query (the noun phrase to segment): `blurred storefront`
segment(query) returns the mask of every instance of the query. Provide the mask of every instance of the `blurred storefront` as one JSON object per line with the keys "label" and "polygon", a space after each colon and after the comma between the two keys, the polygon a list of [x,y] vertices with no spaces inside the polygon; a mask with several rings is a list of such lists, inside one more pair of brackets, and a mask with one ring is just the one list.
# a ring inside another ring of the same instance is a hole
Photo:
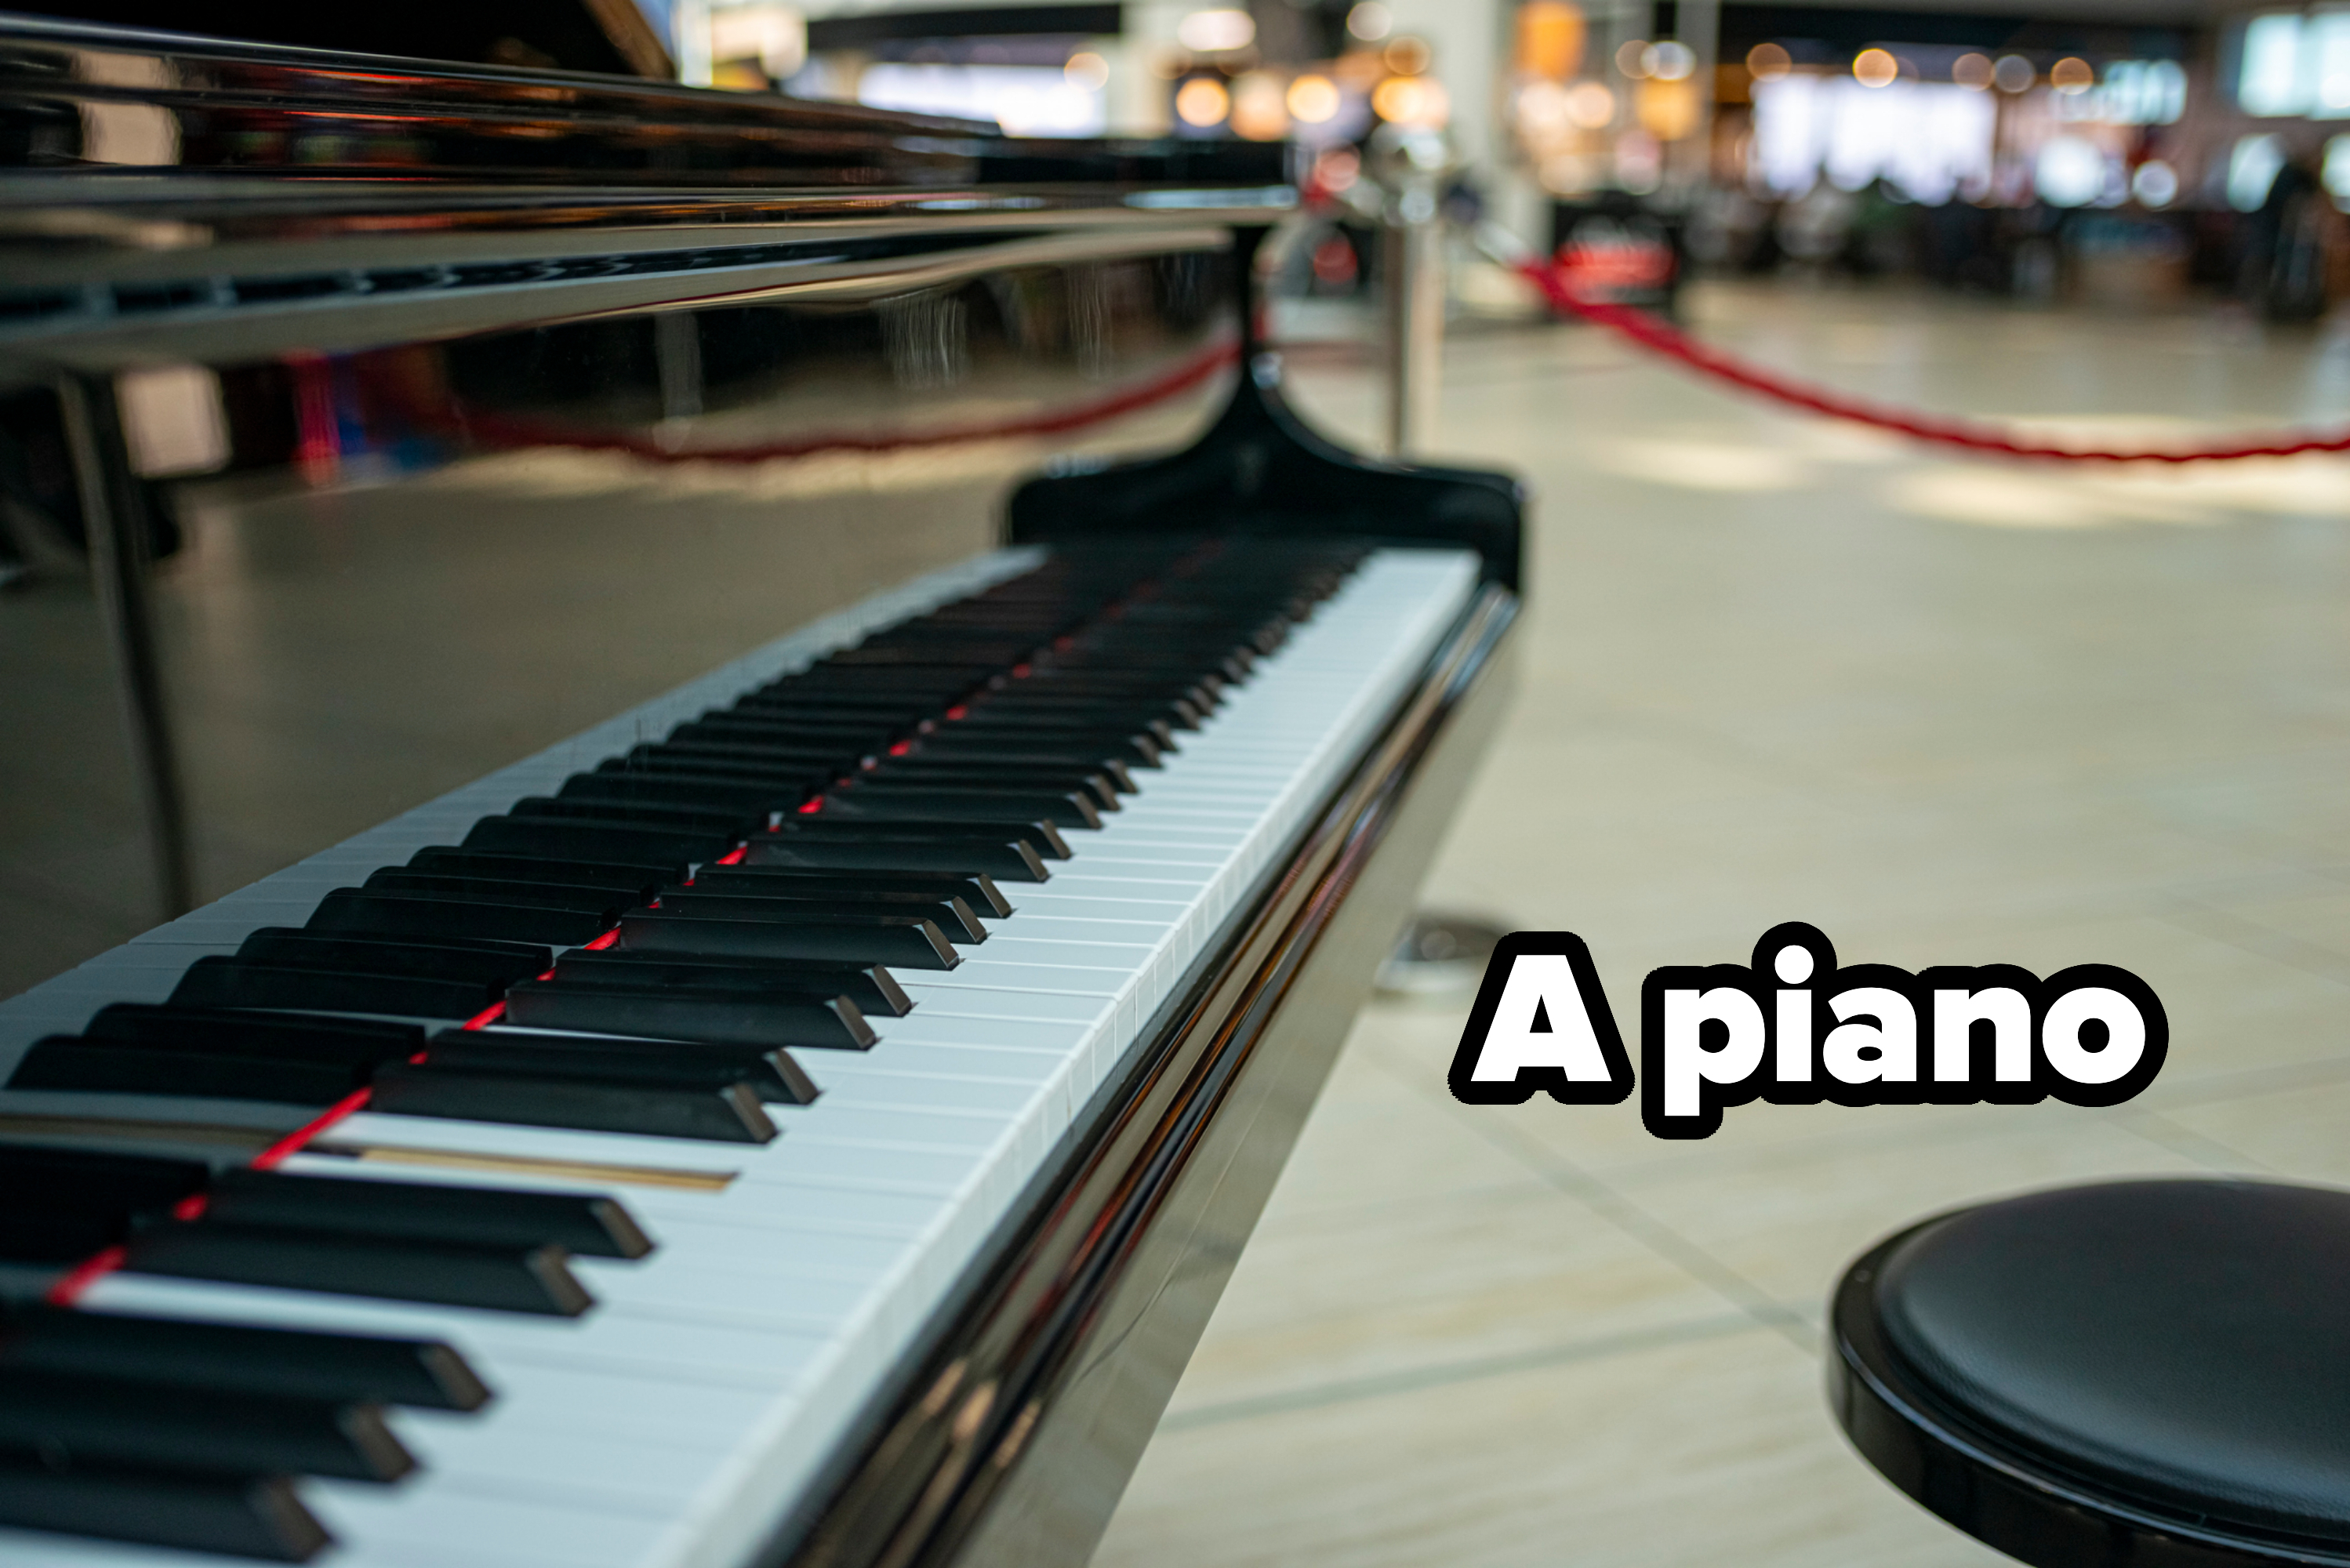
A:
{"label": "blurred storefront", "polygon": [[2046,16],[1686,0],[1261,0],[1251,5],[1154,1],[1019,5],[681,0],[663,14],[681,73],[722,85],[994,119],[1019,135],[1154,134],[1286,141],[1324,224],[1290,264],[1293,292],[1357,294],[1375,269],[1377,201],[1363,182],[1366,154],[1381,126],[1443,134],[1458,167],[1449,209],[1459,221],[1495,221],[1594,293],[1661,305],[1688,269],[1907,276],[2036,302],[2065,297],[2142,309],[2211,292],[2233,294],[2276,319],[2311,317],[2350,287],[2350,11],[2251,9],[2218,16],[2175,0],[2089,6],[2096,21]]}

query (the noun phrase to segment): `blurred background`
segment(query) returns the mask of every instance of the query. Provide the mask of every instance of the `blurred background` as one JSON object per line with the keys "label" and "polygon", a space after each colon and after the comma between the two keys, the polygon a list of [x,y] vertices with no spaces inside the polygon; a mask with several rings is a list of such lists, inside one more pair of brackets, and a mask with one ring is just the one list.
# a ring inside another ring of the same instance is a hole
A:
{"label": "blurred background", "polygon": [[[2039,305],[2067,300],[2134,307],[2229,296],[2276,320],[2314,319],[2350,281],[2340,205],[2350,201],[2350,10],[2234,5],[2224,0],[1976,0],[1971,4],[1768,4],[1712,0],[1263,0],[1243,8],[1176,0],[943,5],[933,0],[527,0],[486,9],[432,0],[390,11],[223,0],[195,15],[160,0],[55,0],[42,11],[328,47],[672,77],[690,83],[993,119],[1016,136],[1170,135],[1287,142],[1326,227],[1295,257],[1287,292],[1343,300],[1374,286],[1377,202],[1363,161],[1383,128],[1442,134],[1447,214],[1461,233],[1488,221],[1535,252],[1560,256],[1587,290],[1668,298],[1684,279],[1700,275],[1901,277]],[[1487,275],[1455,240],[1454,308],[1530,305],[1511,281]]]}
{"label": "blurred background", "polygon": [[[2016,0],[1974,6],[1469,0],[1263,0],[1251,10],[1154,4],[951,9],[873,5],[795,9],[762,1],[673,15],[681,60],[716,83],[990,117],[1018,134],[1143,132],[1289,140],[1330,228],[1297,262],[1290,291],[1341,298],[1367,286],[1375,265],[1361,155],[1382,125],[1441,130],[1453,155],[1447,215],[1496,223],[1531,248],[1557,255],[1586,291],[1664,296],[1690,275],[1893,276],[2042,304],[2066,299],[2129,306],[2177,302],[2194,293],[2239,297],[2274,319],[2314,318],[2345,285],[2341,205],[2350,192],[2350,11],[2230,8],[2186,0]],[[1451,286],[1458,305],[1495,306],[1512,289],[1468,265]]]}
{"label": "blurred background", "polygon": [[[2199,293],[2238,297],[2273,319],[2314,318],[2350,281],[2340,208],[2350,195],[2350,10],[2238,7],[2190,0],[1999,0],[1971,5],[1738,4],[1735,0],[1261,0],[1249,9],[1157,1],[1006,6],[681,0],[647,12],[688,81],[996,119],[1014,135],[1140,133],[1289,141],[1329,227],[1295,261],[1288,292],[1340,299],[1369,287],[1377,265],[1362,156],[1381,126],[1441,131],[1452,153],[1446,213],[1461,224],[1486,219],[1564,263],[1586,291],[1666,296],[1689,275],[1899,276],[2033,303],[2165,304]],[[1465,245],[1456,256],[1455,303],[1490,308],[1511,302],[1513,285],[1481,274]]]}
{"label": "blurred background", "polygon": [[[1825,1293],[1847,1259],[1920,1214],[2019,1188],[2126,1174],[2227,1171],[2350,1183],[2350,842],[2340,784],[2350,765],[2350,462],[2326,455],[2175,469],[1981,462],[1758,404],[1551,312],[1509,261],[1546,259],[1578,294],[1651,307],[1757,362],[1889,404],[1999,421],[2040,438],[2158,447],[2345,418],[2350,394],[2350,9],[2182,0],[1976,0],[1966,7],[1685,0],[1286,0],[976,5],[601,0],[583,12],[411,0],[393,36],[377,9],[88,0],[90,16],[293,42],[643,75],[995,120],[1020,136],[1168,135],[1286,143],[1307,202],[1273,253],[1274,327],[1303,410],[1342,441],[1512,469],[1535,493],[1521,703],[1431,879],[1430,905],[1473,923],[1585,935],[1626,1024],[1650,966],[1739,961],[1771,923],[1812,919],[1855,961],[2126,965],[2155,986],[2174,1027],[2162,1080],[2124,1107],[1744,1107],[1710,1141],[1668,1147],[1644,1137],[1632,1107],[1461,1107],[1442,1082],[1468,997],[1441,984],[1378,1001],[1364,1016],[1100,1552],[1107,1568],[1442,1563],[1983,1567],[1998,1560],[1898,1497],[1843,1446],[1818,1392]],[[274,837],[221,857],[207,897],[480,770],[468,752],[316,824],[269,794]],[[1401,422],[1388,404],[1389,284],[1399,227],[1422,236],[1442,351],[1422,355],[1425,416]],[[893,506],[931,520],[941,556],[984,542],[984,489],[939,464],[895,482]],[[139,929],[112,909],[20,961],[19,984]],[[841,487],[838,598],[890,578],[852,549],[867,493]],[[1133,373],[1195,347],[1196,314],[1153,306]],[[593,516],[632,527],[655,492],[614,489]],[[1178,445],[1211,406],[1202,398],[1138,435]],[[828,406],[847,383],[816,360],[791,395]],[[518,488],[478,478],[479,516],[512,520]],[[577,492],[546,488],[539,525],[577,527]],[[527,749],[485,712],[480,750]],[[910,370],[855,395],[904,400]],[[550,739],[596,714],[541,713]],[[717,657],[681,646],[671,680]],[[1138,274],[1136,300],[1186,296]]]}

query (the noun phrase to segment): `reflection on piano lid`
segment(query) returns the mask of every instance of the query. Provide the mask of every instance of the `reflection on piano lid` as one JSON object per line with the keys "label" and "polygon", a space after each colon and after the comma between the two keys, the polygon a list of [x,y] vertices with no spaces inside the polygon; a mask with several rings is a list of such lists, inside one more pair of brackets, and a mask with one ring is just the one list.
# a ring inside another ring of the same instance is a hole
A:
{"label": "reflection on piano lid", "polygon": [[[735,1568],[753,1563],[1082,1563],[1107,1519],[1409,900],[1499,705],[1516,586],[1519,494],[1505,477],[1368,462],[1305,431],[1230,290],[1278,205],[1258,151],[1087,145],[1044,153],[908,118],[8,23],[0,100],[21,107],[0,331],[10,515],[77,520],[24,607],[103,612],[162,887],[192,889],[238,841],[308,831],[286,865],[0,1003],[0,1558],[159,1568],[189,1553],[385,1568]],[[299,181],[303,117],[338,72],[381,151],[400,103],[419,112],[413,182]],[[473,776],[353,835],[316,832],[399,758],[485,711]],[[209,459],[161,463],[141,411],[159,358],[218,402]],[[191,154],[138,188],[34,169],[130,131]],[[1107,378],[1207,390],[1238,359],[1222,414],[1109,431],[1152,403]],[[273,729],[317,665],[329,670],[330,722]],[[521,474],[544,488],[567,531],[530,535]],[[145,61],[90,86],[89,50]],[[1049,441],[1097,443],[1035,478]]]}
{"label": "reflection on piano lid", "polygon": [[[433,60],[546,67],[674,80],[677,74],[666,42],[634,0],[411,0],[400,5],[294,5],[276,0],[207,0],[200,20],[213,34],[259,43]],[[189,9],[164,0],[40,0],[40,15],[142,29],[179,29],[189,24]]]}

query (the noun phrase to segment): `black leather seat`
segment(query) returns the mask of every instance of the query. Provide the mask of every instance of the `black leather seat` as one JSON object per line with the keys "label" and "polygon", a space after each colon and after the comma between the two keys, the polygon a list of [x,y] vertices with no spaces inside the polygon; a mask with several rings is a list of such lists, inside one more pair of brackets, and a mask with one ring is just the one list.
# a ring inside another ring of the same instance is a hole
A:
{"label": "black leather seat", "polygon": [[1849,1268],[1833,1297],[1829,1392],[1838,1420],[1861,1453],[1908,1496],[1990,1546],[2045,1568],[2211,1568],[2257,1563],[2350,1563],[2350,1192],[2252,1181],[2146,1179],[2033,1194],[1929,1220],[1881,1243]]}

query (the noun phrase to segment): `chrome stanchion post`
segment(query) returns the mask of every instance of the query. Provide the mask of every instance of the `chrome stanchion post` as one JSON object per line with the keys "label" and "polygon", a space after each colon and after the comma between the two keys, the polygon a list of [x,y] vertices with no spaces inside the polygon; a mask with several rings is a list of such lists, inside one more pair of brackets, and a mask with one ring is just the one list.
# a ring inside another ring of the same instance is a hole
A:
{"label": "chrome stanchion post", "polygon": [[1389,126],[1376,134],[1370,147],[1372,171],[1384,192],[1381,247],[1388,391],[1388,446],[1390,455],[1402,459],[1424,445],[1433,434],[1440,370],[1446,292],[1439,201],[1444,181],[1456,165],[1452,151],[1440,132]]}

